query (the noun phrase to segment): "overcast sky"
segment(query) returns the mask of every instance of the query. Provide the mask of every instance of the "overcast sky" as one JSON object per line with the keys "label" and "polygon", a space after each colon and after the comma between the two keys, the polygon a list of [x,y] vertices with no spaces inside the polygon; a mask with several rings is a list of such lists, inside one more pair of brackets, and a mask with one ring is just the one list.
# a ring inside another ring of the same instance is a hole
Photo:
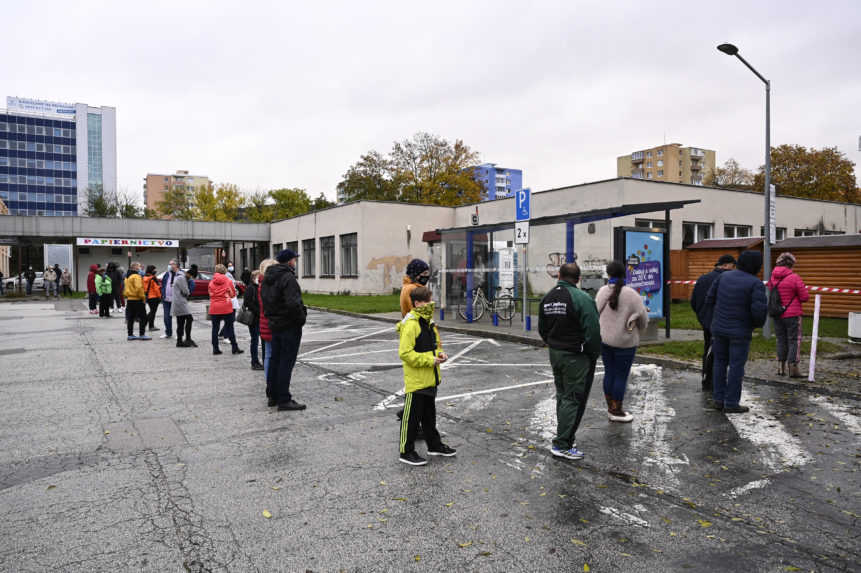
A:
{"label": "overcast sky", "polygon": [[668,141],[716,150],[719,164],[732,156],[751,169],[761,165],[764,155],[764,88],[740,62],[715,50],[717,43],[730,42],[772,82],[772,145],[836,146],[857,164],[861,115],[861,1],[629,2],[443,2],[187,2],[4,2],[0,40],[0,98],[7,95],[117,107],[118,187],[140,193],[144,175],[185,169],[247,190],[298,187],[333,198],[343,172],[370,148],[387,153],[393,142],[423,130],[468,143],[486,161],[524,170],[524,184],[538,190],[615,177],[615,157]]}

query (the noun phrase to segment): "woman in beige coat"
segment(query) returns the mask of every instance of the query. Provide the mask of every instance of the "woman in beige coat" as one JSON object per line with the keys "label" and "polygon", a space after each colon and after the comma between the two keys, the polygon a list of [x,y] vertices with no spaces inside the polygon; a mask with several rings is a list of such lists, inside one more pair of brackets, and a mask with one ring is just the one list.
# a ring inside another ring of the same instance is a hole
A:
{"label": "woman in beige coat", "polygon": [[625,391],[629,374],[639,342],[640,334],[648,325],[648,314],[640,294],[632,288],[625,286],[625,265],[618,261],[612,261],[605,267],[610,281],[599,290],[596,296],[596,305],[598,309],[602,344],[602,359],[605,367],[604,378],[604,391],[608,409],[609,421],[626,423],[632,421],[633,416],[622,408]]}

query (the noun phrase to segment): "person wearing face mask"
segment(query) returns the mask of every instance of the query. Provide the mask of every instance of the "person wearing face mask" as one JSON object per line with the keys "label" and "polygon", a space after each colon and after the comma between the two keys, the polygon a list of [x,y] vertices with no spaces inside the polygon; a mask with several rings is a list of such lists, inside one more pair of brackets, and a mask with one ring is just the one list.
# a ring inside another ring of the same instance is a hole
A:
{"label": "person wearing face mask", "polygon": [[277,406],[279,411],[286,410],[304,410],[306,406],[295,401],[290,390],[290,383],[301,341],[302,329],[306,321],[307,310],[303,303],[301,290],[296,277],[295,271],[298,254],[290,249],[284,249],[275,257],[278,263],[267,268],[263,281],[261,296],[264,312],[267,318],[272,335],[270,364],[267,379],[267,386],[270,406]]}
{"label": "person wearing face mask", "polygon": [[413,259],[406,267],[405,275],[402,280],[402,287],[400,295],[400,307],[403,317],[412,310],[413,306],[410,296],[411,291],[420,286],[424,286],[428,283],[430,275],[429,266],[426,262],[420,259]]}
{"label": "person wearing face mask", "polygon": [[[150,337],[146,335],[145,330],[147,319],[145,300],[146,296],[141,275],[141,262],[133,262],[126,277],[124,282],[123,293],[126,303],[127,340],[131,341],[138,340],[150,340]],[[134,336],[134,324],[136,321],[139,326],[139,336]]]}
{"label": "person wearing face mask", "polygon": [[[235,293],[239,292],[234,274],[235,268],[231,262],[227,262],[227,272],[223,274],[232,281]],[[233,316],[235,322],[236,312],[240,307],[238,300],[238,295],[234,293],[234,296],[231,300],[231,304],[233,308]],[[226,322],[217,336],[222,339],[227,339],[227,325]]]}
{"label": "person wearing face mask", "polygon": [[249,330],[250,338],[251,370],[264,370],[264,365],[259,361],[260,338],[260,307],[257,293],[260,274],[260,270],[256,270],[250,273],[248,284],[247,294],[243,298],[243,306],[251,312],[253,316],[252,323],[247,325]]}
{"label": "person wearing face mask", "polygon": [[179,272],[179,267],[176,260],[169,261],[169,270],[163,275],[161,284],[162,296],[163,318],[165,328],[165,332],[159,337],[163,339],[167,339],[172,337],[173,329],[173,323],[172,319],[171,306],[173,299],[173,284]]}
{"label": "person wearing face mask", "polygon": [[[400,306],[403,318],[414,308],[411,297],[412,291],[421,286],[425,286],[428,283],[430,275],[429,266],[425,261],[415,258],[407,265],[402,282],[402,287],[400,295]],[[424,439],[423,428],[419,427],[416,434],[415,439],[420,440]],[[397,412],[396,416],[399,421],[402,420],[404,410],[402,409]]]}

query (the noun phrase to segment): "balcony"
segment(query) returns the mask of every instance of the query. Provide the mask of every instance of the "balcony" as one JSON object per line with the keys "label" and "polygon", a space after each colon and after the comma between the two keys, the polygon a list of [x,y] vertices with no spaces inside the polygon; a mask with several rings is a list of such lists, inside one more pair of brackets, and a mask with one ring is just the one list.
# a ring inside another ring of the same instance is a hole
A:
{"label": "balcony", "polygon": [[691,171],[700,171],[702,167],[699,161],[692,161],[691,164]]}
{"label": "balcony", "polygon": [[644,177],[644,171],[641,169],[634,169],[636,170],[632,170],[631,175],[632,178],[636,178],[643,179]]}
{"label": "balcony", "polygon": [[690,148],[690,155],[692,159],[697,158],[701,158],[705,156],[704,150],[695,148]]}
{"label": "balcony", "polygon": [[639,163],[643,161],[644,156],[644,152],[640,151],[639,152],[635,152],[631,154],[631,161],[634,162]]}

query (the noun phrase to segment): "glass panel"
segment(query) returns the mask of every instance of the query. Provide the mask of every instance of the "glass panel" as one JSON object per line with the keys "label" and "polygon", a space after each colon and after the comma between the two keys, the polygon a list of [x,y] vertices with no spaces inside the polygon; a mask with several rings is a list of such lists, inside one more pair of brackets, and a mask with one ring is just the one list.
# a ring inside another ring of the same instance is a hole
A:
{"label": "glass panel", "polygon": [[312,278],[316,276],[315,267],[315,239],[307,239],[302,241],[302,253],[301,257],[302,265],[302,276]]}

